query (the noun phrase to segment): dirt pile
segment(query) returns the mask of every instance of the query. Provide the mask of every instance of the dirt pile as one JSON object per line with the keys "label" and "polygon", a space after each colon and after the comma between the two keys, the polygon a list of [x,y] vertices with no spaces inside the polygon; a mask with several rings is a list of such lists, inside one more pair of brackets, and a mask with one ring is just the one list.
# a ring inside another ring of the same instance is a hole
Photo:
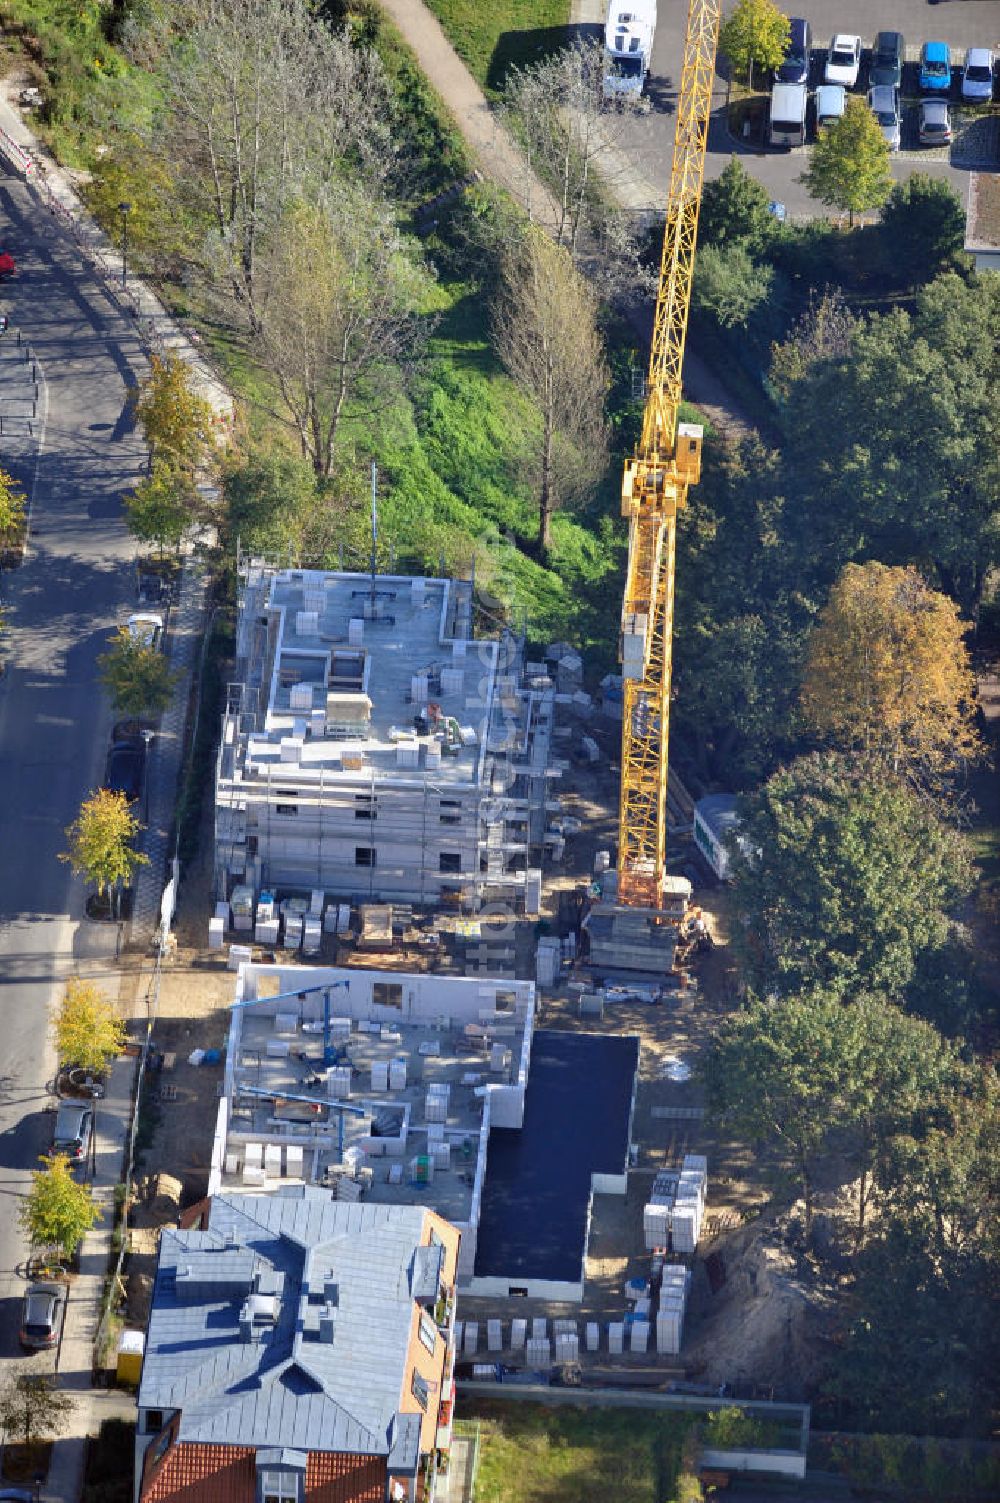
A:
{"label": "dirt pile", "polygon": [[798,1248],[801,1208],[794,1207],[784,1216],[763,1218],[718,1240],[696,1268],[685,1338],[684,1359],[689,1371],[710,1384],[774,1386],[777,1395],[790,1400],[806,1398],[815,1388],[829,1364],[837,1298],[837,1281]]}

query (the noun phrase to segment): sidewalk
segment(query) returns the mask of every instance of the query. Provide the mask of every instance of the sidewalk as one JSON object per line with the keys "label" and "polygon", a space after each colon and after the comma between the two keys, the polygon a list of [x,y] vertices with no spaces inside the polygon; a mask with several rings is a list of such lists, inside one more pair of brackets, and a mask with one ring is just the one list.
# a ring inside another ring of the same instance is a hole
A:
{"label": "sidewalk", "polygon": [[112,243],[83,206],[68,174],[61,168],[25,122],[22,114],[0,93],[0,127],[30,154],[37,166],[31,189],[40,207],[53,215],[75,242],[114,302],[129,316],[138,319],[140,337],[152,355],[170,353],[184,360],[192,369],[197,390],[210,403],[222,421],[232,420],[233,400],[212,367],[207,363],[189,334],[166,311],[152,292],[132,274],[127,276],[127,288],[121,288],[122,251]]}
{"label": "sidewalk", "polygon": [[130,1118],[132,1090],[138,1060],[124,1056],[116,1061],[110,1073],[106,1097],[95,1103],[95,1145],[96,1166],[92,1182],[95,1198],[103,1217],[84,1240],[80,1254],[80,1270],[72,1282],[56,1364],[62,1387],[76,1399],[71,1435],[57,1439],[42,1496],[46,1503],[71,1503],[79,1497],[83,1481],[86,1436],[96,1434],[103,1419],[114,1415],[124,1417],[122,1400],[127,1402],[127,1413],[134,1416],[134,1402],[129,1395],[91,1388],[94,1342],[104,1289],[114,1215],[114,1190],[120,1179],[123,1152]]}

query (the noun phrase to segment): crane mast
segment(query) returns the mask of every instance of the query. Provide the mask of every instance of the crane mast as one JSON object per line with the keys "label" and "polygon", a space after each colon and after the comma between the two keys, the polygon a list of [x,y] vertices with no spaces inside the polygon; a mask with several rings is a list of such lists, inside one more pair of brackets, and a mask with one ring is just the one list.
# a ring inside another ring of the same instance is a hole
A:
{"label": "crane mast", "polygon": [[669,713],[671,680],[676,514],[700,476],[703,428],[678,422],[683,358],[690,305],[698,220],[722,0],[689,0],[674,149],[642,431],[635,455],[626,461],[622,489],[622,513],[630,523],[628,568],[622,612],[623,721],[618,856],[618,903],[657,909],[661,906],[665,868]]}

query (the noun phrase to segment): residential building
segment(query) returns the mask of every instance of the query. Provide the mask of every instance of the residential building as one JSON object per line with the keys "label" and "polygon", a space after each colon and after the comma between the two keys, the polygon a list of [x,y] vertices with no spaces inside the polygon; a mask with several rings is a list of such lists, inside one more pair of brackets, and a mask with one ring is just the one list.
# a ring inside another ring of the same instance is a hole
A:
{"label": "residential building", "polygon": [[537,912],[555,688],[542,664],[525,673],[520,645],[509,632],[494,640],[473,635],[473,587],[470,581],[280,569],[255,561],[243,566],[236,646],[236,681],[229,688],[216,776],[215,882],[217,899],[227,901],[235,884],[273,891],[321,891],[361,901],[397,901],[477,910],[488,901],[531,913]]}
{"label": "residential building", "polygon": [[448,1450],[454,1390],[454,1287],[460,1233],[425,1206],[340,1204],[323,1190],[300,1185],[269,1195],[213,1196],[201,1229],[163,1229],[138,1398],[135,1498],[145,1503],[378,1503],[434,1497],[438,1455]]}

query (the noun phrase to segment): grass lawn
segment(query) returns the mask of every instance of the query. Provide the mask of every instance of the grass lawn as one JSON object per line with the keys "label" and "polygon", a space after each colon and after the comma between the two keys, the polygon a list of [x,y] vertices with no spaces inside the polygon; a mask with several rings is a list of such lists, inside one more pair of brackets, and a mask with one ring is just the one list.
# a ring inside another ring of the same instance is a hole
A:
{"label": "grass lawn", "polygon": [[505,73],[512,64],[525,65],[564,46],[568,40],[569,0],[493,0],[492,4],[480,0],[428,0],[429,6],[438,18],[452,43],[479,82],[490,92],[497,93],[502,89]]}
{"label": "grass lawn", "polygon": [[518,1402],[508,1403],[477,1401],[472,1412],[459,1422],[459,1432],[468,1434],[480,1427],[480,1459],[475,1491],[477,1503],[608,1503],[669,1503],[674,1498],[684,1440],[692,1424],[687,1414],[657,1413],[645,1410],[554,1407]]}

